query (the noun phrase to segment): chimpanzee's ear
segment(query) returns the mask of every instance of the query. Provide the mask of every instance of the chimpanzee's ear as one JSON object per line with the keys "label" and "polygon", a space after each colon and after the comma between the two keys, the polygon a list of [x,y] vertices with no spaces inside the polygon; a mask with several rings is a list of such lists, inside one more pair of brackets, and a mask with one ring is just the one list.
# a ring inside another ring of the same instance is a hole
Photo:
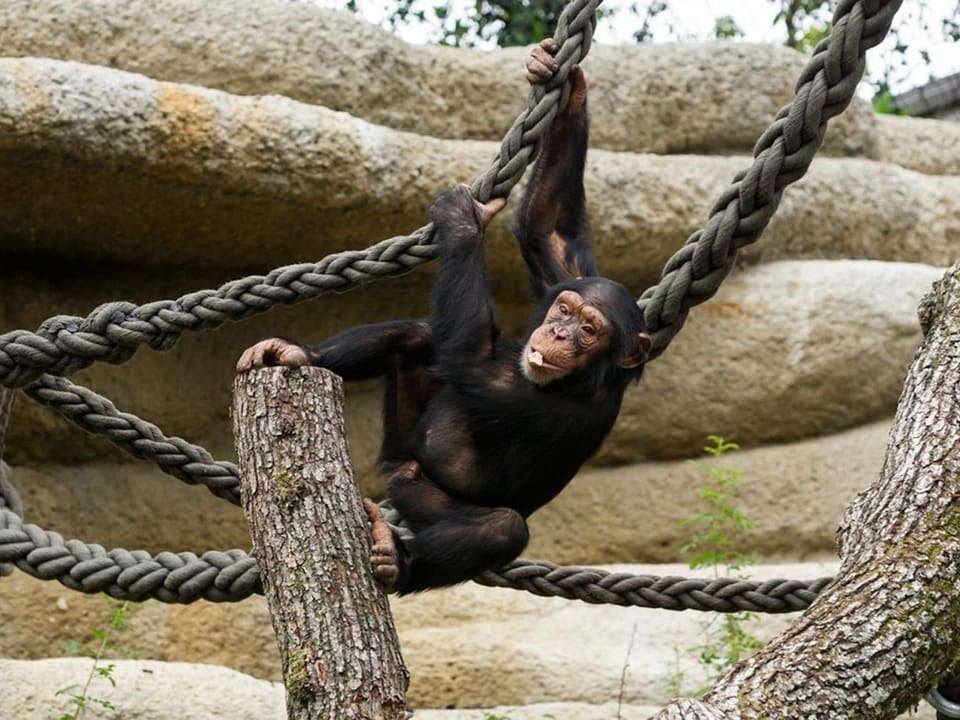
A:
{"label": "chimpanzee's ear", "polygon": [[638,333],[634,347],[630,353],[617,364],[622,368],[629,370],[638,367],[646,361],[652,346],[652,339],[647,333]]}

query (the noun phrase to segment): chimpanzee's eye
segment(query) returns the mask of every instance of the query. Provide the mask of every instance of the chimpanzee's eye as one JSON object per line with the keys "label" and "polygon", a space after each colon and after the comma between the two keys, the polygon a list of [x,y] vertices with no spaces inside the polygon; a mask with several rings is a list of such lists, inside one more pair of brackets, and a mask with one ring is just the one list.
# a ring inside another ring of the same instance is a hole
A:
{"label": "chimpanzee's eye", "polygon": [[561,303],[558,307],[559,312],[563,315],[569,315],[570,312],[569,307],[565,304]]}
{"label": "chimpanzee's eye", "polygon": [[596,329],[592,325],[586,324],[581,327],[581,330],[585,335],[593,337],[596,333]]}

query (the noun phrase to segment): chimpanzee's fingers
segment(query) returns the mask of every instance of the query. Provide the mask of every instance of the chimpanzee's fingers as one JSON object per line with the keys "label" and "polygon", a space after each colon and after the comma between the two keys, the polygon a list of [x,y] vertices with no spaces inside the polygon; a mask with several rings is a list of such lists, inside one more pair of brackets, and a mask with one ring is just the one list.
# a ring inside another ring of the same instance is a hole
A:
{"label": "chimpanzee's fingers", "polygon": [[309,358],[303,348],[296,344],[280,338],[271,338],[257,343],[244,351],[237,363],[237,372],[245,372],[257,367],[280,365],[297,367],[308,364]]}
{"label": "chimpanzee's fingers", "polygon": [[528,81],[532,84],[546,82],[553,74],[559,66],[557,62],[543,44],[548,41],[544,41],[540,44],[532,49],[526,63],[527,74],[526,75]]}
{"label": "chimpanzee's fingers", "polygon": [[236,367],[236,372],[246,372],[256,367],[262,366],[263,362],[261,344],[259,343],[248,348],[243,352],[238,361]]}

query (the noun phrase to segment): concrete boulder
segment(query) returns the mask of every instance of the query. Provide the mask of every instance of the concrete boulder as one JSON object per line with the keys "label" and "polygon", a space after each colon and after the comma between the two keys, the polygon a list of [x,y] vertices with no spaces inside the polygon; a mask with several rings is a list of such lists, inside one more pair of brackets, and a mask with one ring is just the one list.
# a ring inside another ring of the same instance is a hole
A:
{"label": "concrete boulder", "polygon": [[[34,59],[0,60],[0,156],[6,160],[0,173],[2,238],[32,256],[73,262],[267,271],[274,265],[315,260],[335,251],[361,248],[424,225],[429,201],[442,188],[481,175],[498,148],[486,142],[440,139],[389,130],[346,115],[276,97],[243,97],[198,87],[156,82],[145,77],[93,66]],[[853,159],[817,161],[808,177],[789,190],[765,238],[743,255],[749,261],[811,257],[864,257],[947,265],[960,234],[958,178],[911,173],[895,166]],[[738,157],[657,156],[595,151],[586,178],[600,267],[638,291],[655,280],[668,257],[706,220],[708,207],[748,160]],[[490,267],[502,293],[526,286],[508,230],[512,209],[490,229]]]}
{"label": "concrete boulder", "polygon": [[619,421],[596,459],[600,463],[695,455],[708,434],[716,434],[753,446],[823,435],[869,422],[892,413],[899,398],[906,369],[921,338],[915,308],[943,271],[924,265],[859,261],[797,261],[760,265],[728,278],[716,297],[691,312],[683,331],[660,360],[650,364],[641,385],[627,394]]}
{"label": "concrete boulder", "polygon": [[[511,48],[489,52],[406,44],[347,13],[324,9],[308,3],[171,0],[126,2],[121,8],[106,0],[78,4],[56,0],[13,0],[0,8],[0,40],[8,55],[39,56],[114,67],[165,80],[201,85],[246,95],[277,94],[343,111],[383,126],[444,138],[498,139],[523,105],[526,87],[521,66],[526,48]],[[734,43],[613,47],[593,46],[585,64],[593,89],[593,140],[599,147],[644,152],[711,152],[749,149],[779,108],[789,100],[804,57],[783,47]],[[857,99],[831,133],[828,144],[835,154],[866,154],[871,144],[872,113],[868,104]]]}

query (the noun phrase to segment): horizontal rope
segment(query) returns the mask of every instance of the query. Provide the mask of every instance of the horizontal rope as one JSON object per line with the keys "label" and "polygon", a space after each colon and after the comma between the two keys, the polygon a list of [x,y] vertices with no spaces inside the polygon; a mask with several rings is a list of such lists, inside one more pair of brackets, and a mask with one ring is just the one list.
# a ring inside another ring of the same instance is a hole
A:
{"label": "horizontal rope", "polygon": [[[75,540],[64,540],[60,535],[23,522],[18,515],[0,506],[0,563],[10,563],[35,578],[59,581],[67,587],[86,593],[105,593],[117,599],[140,601],[152,598],[166,603],[187,603],[200,599],[216,602],[238,601],[263,592],[256,559],[242,550],[211,551],[199,556],[188,552],[151,555],[145,551],[105,550],[102,546]],[[525,590],[541,596],[555,596],[587,602],[676,610],[702,610],[720,612],[752,611],[774,613],[792,612],[806,608],[829,581],[827,577],[809,582],[772,580],[761,583],[728,579],[694,579],[613,573],[591,568],[560,567],[548,563],[519,560],[497,572],[484,573],[475,580],[482,585]]]}
{"label": "horizontal rope", "polygon": [[673,610],[695,610],[728,613],[746,611],[769,613],[787,613],[806,609],[833,578],[821,578],[811,581],[775,579],[759,582],[730,578],[707,579],[613,573],[599,569],[557,565],[541,561],[518,560],[498,571],[484,573],[473,580],[481,585],[522,590],[541,596],[551,596],[597,604],[609,604]]}
{"label": "horizontal rope", "polygon": [[256,559],[241,550],[209,551],[200,556],[187,552],[175,553],[163,552],[154,556],[145,551],[106,550],[100,545],[85,543],[79,540],[64,540],[59,534],[43,530],[35,525],[23,523],[20,517],[8,509],[0,507],[0,563],[10,563],[27,574],[40,579],[55,580],[72,589],[86,593],[105,593],[117,599],[140,601],[152,598],[167,603],[187,603],[200,599],[216,602],[239,601],[253,594],[263,594]]}

